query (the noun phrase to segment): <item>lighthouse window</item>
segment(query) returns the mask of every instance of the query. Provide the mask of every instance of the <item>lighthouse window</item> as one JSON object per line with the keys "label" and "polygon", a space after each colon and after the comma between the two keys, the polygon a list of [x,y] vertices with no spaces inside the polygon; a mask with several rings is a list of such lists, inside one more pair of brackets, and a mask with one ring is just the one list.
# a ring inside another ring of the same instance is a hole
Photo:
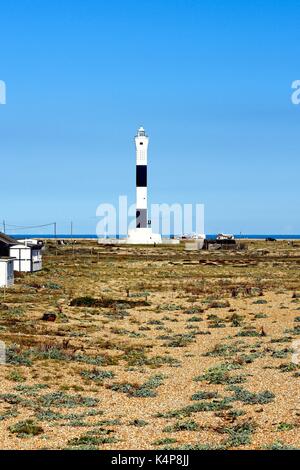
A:
{"label": "lighthouse window", "polygon": [[143,142],[140,142],[140,145],[143,145]]}

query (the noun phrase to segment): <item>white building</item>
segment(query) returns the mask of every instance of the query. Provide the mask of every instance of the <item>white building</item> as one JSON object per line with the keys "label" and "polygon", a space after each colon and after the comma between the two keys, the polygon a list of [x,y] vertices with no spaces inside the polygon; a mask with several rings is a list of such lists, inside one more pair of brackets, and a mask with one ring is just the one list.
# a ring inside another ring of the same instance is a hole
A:
{"label": "white building", "polygon": [[10,247],[10,257],[14,258],[14,270],[21,272],[33,272],[38,271],[42,269],[42,252],[41,254],[42,245],[38,244],[33,244],[26,240],[24,242]]}
{"label": "white building", "polygon": [[9,287],[13,285],[14,283],[14,270],[13,259],[9,257],[1,257],[0,260],[0,288],[3,287]]}
{"label": "white building", "polygon": [[221,233],[217,235],[216,239],[219,240],[234,240],[235,238],[233,234],[223,234]]}

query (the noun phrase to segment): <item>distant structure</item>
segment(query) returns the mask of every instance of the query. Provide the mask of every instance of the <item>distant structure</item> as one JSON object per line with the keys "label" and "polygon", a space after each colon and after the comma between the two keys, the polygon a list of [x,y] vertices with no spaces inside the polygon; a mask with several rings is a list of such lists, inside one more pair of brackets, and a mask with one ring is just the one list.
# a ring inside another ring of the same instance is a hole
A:
{"label": "distant structure", "polygon": [[219,234],[216,238],[212,239],[205,239],[203,249],[212,251],[221,250],[237,250],[244,249],[244,248],[241,244],[237,244],[235,239],[233,236],[229,235]]}
{"label": "distant structure", "polygon": [[147,189],[147,179],[148,147],[149,139],[143,127],[140,127],[135,137],[136,157],[136,228],[129,231],[127,242],[129,244],[158,244],[162,243],[161,235],[152,233],[151,223],[148,223]]}
{"label": "distant structure", "polygon": [[233,234],[225,234],[221,233],[217,235],[216,239],[219,240],[234,240],[235,238]]}

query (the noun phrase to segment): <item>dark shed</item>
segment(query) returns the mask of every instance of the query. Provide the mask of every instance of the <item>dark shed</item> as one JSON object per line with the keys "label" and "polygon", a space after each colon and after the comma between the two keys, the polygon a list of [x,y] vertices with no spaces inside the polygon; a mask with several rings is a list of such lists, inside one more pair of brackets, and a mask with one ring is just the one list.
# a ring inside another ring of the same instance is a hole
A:
{"label": "dark shed", "polygon": [[14,245],[16,245],[17,241],[13,238],[1,232],[0,233],[0,257],[3,256],[5,257],[10,256],[10,247]]}

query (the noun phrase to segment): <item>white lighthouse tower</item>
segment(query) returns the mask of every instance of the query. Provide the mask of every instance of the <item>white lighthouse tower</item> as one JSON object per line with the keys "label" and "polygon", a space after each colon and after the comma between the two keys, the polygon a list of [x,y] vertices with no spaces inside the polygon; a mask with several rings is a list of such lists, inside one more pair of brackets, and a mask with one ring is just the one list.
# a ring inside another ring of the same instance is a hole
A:
{"label": "white lighthouse tower", "polygon": [[147,156],[149,139],[143,127],[140,127],[135,137],[136,155],[136,228],[129,231],[127,242],[134,244],[154,244],[162,242],[161,235],[152,233],[152,229],[148,225],[147,191]]}
{"label": "white lighthouse tower", "polygon": [[144,229],[148,227],[147,195],[147,158],[148,144],[149,140],[147,136],[143,127],[140,127],[136,136],[135,135],[136,157],[136,228],[142,228]]}

